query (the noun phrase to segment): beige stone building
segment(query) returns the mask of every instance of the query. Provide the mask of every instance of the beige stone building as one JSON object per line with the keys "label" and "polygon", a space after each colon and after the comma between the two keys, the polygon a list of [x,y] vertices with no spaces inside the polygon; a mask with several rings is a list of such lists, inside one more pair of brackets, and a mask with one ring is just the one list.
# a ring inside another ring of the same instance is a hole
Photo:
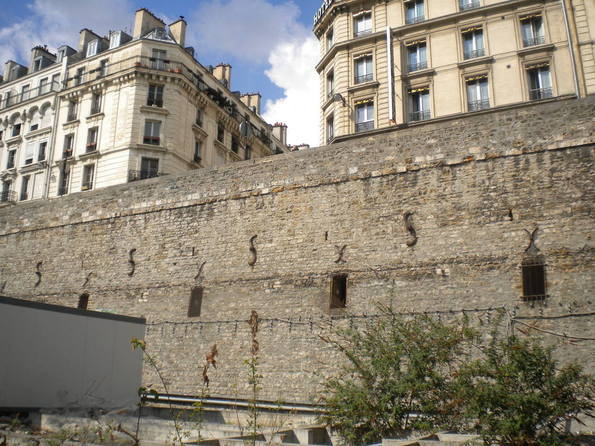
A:
{"label": "beige stone building", "polygon": [[321,57],[316,68],[320,76],[321,106],[321,142],[338,141],[347,135],[406,125],[413,125],[418,122],[466,113],[471,113],[531,101],[545,101],[568,95],[583,97],[595,93],[595,68],[593,43],[595,36],[595,1],[585,0],[325,0],[314,18],[314,30],[320,41]]}
{"label": "beige stone building", "polygon": [[224,64],[214,67],[204,67],[195,58],[193,49],[185,46],[186,23],[182,18],[168,26],[145,8],[136,12],[133,36],[117,30],[104,38],[87,29],[81,30],[78,48],[60,47],[55,55],[42,48],[33,49],[30,67],[23,67],[13,62],[6,63],[4,82],[0,83],[0,130],[0,172],[3,202],[56,196],[205,167],[220,166],[231,162],[266,156],[287,151],[285,124],[268,125],[260,115],[260,97],[258,93],[244,95],[231,91],[231,66]]}

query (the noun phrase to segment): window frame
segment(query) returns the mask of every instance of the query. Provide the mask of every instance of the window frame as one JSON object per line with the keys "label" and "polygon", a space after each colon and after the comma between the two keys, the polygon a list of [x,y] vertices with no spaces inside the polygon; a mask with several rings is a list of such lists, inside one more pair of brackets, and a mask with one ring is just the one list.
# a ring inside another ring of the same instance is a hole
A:
{"label": "window frame", "polygon": [[[365,99],[355,103],[354,114],[355,132],[358,133],[375,129],[375,103],[374,99]],[[360,115],[359,112],[360,110],[364,110],[363,116],[367,119],[363,120],[358,119]]]}
{"label": "window frame", "polygon": [[[374,33],[373,32],[373,16],[371,10],[366,10],[368,11],[363,11],[353,14],[353,34],[354,38]],[[361,27],[359,26],[360,22],[363,26],[362,29],[358,29]]]}
{"label": "window frame", "polygon": [[81,191],[92,190],[94,186],[95,176],[95,164],[94,163],[88,164],[83,165],[83,169],[81,177]]}
{"label": "window frame", "polygon": [[374,81],[374,58],[372,53],[366,53],[361,55],[356,56],[353,60],[354,64],[354,85],[357,85]]}
{"label": "window frame", "polygon": [[149,84],[148,92],[147,97],[147,106],[163,107],[164,88],[164,84]]}
{"label": "window frame", "polygon": [[[161,121],[147,119],[144,125],[143,140],[143,144],[156,145],[158,146],[161,145]],[[158,130],[155,132],[155,128]],[[151,130],[148,133],[147,130]]]}
{"label": "window frame", "polygon": [[[463,60],[469,60],[485,56],[486,53],[484,37],[484,25],[475,25],[461,30],[461,34],[463,55]],[[467,49],[467,41],[471,42],[472,50]],[[476,37],[480,34],[480,38]],[[471,39],[467,39],[470,35]]]}

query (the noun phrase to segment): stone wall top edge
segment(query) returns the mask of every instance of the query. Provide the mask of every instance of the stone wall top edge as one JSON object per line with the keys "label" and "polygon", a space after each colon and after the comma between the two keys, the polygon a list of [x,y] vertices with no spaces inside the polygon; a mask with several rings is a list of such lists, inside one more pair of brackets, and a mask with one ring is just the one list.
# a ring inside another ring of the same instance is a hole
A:
{"label": "stone wall top edge", "polygon": [[105,188],[88,192],[75,193],[68,196],[17,204],[0,208],[0,235],[46,227],[85,222],[221,201],[275,193],[280,191],[387,175],[402,174],[423,169],[439,168],[545,151],[595,144],[595,95],[584,99],[559,101],[468,117],[364,137],[333,145],[222,166]]}

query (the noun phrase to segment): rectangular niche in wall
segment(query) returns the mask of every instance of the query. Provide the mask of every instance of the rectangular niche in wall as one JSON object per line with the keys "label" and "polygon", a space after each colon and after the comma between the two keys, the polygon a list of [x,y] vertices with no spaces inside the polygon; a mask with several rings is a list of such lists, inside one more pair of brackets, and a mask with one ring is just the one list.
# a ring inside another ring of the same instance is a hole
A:
{"label": "rectangular niche in wall", "polygon": [[188,317],[199,317],[201,314],[201,309],[203,294],[203,287],[193,287],[191,293],[188,309]]}
{"label": "rectangular niche in wall", "polygon": [[338,275],[333,275],[331,283],[330,308],[345,308],[346,306],[347,279],[347,275],[343,274]]}

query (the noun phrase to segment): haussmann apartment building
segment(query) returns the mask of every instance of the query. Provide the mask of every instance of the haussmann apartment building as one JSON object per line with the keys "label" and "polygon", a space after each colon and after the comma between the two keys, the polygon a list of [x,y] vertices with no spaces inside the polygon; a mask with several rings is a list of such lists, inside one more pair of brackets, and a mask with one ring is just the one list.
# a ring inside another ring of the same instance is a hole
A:
{"label": "haussmann apartment building", "polygon": [[0,81],[0,204],[52,197],[206,167],[220,166],[231,162],[267,156],[287,151],[286,139],[287,127],[283,124],[269,125],[260,115],[260,93],[244,94],[231,90],[231,66],[224,64],[206,68],[196,60],[193,49],[185,46],[186,22],[181,18],[168,26],[147,9],[136,11],[133,34],[129,35],[123,31],[113,31],[105,38],[87,29],[81,31],[77,49],[61,46],[55,54],[43,46],[33,47],[28,67],[8,60]]}
{"label": "haussmann apartment building", "polygon": [[550,101],[560,97],[583,96],[595,93],[594,39],[595,35],[595,1],[588,0],[325,0],[314,18],[314,31],[320,42],[321,56],[316,69],[320,76],[321,108],[321,141],[329,143],[360,133],[372,133],[383,129],[417,125],[421,122],[468,113],[481,113],[490,109],[513,106],[530,101]]}

